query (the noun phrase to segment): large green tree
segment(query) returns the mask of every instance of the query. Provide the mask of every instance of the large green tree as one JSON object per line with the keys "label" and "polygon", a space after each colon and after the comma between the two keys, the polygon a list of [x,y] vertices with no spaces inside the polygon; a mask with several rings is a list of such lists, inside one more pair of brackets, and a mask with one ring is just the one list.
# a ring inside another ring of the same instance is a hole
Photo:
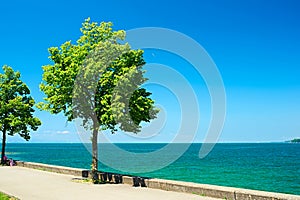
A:
{"label": "large green tree", "polygon": [[54,64],[43,66],[43,81],[40,86],[41,90],[46,94],[45,101],[38,106],[42,109],[49,111],[53,114],[57,114],[63,112],[69,121],[78,118],[82,119],[83,126],[92,132],[92,172],[93,180],[97,181],[96,173],[98,169],[98,150],[97,141],[99,131],[109,129],[113,133],[119,129],[131,132],[138,133],[141,128],[140,123],[143,121],[148,122],[156,117],[158,110],[154,108],[154,102],[150,97],[151,93],[140,86],[147,80],[144,76],[144,72],[142,68],[145,63],[142,50],[134,50],[130,48],[129,44],[122,44],[119,42],[125,39],[125,31],[121,30],[113,31],[111,22],[98,24],[87,19],[82,25],[81,31],[82,35],[74,45],[71,41],[66,42],[59,47],[55,47],[49,48],[50,58]]}
{"label": "large green tree", "polygon": [[2,133],[2,148],[1,161],[3,165],[5,152],[6,142],[6,136],[9,135],[13,136],[17,133],[23,138],[27,141],[31,138],[29,134],[31,130],[36,131],[41,124],[40,120],[33,116],[34,111],[33,106],[34,108],[35,103],[34,99],[30,95],[30,91],[26,84],[20,80],[20,73],[14,71],[11,67],[7,66],[3,66],[4,73],[0,75],[0,130]]}

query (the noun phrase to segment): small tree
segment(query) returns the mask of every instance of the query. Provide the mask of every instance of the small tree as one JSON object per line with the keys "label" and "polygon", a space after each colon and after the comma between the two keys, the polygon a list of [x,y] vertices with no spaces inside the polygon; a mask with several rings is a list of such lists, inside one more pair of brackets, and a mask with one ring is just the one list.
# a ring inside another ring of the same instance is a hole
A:
{"label": "small tree", "polygon": [[4,159],[6,143],[6,134],[13,136],[17,133],[23,138],[27,141],[30,139],[30,130],[36,131],[41,124],[40,120],[33,116],[34,111],[33,107],[35,103],[34,99],[30,95],[30,91],[26,84],[20,80],[20,73],[14,71],[11,67],[7,66],[3,66],[4,74],[0,74],[0,130],[2,133],[2,145],[1,164],[4,164]]}
{"label": "small tree", "polygon": [[98,152],[97,139],[99,130],[105,130],[109,129],[113,133],[119,128],[122,130],[136,133],[140,131],[140,123],[144,121],[148,122],[156,117],[157,111],[154,107],[154,102],[149,96],[152,94],[140,87],[147,79],[143,77],[144,72],[141,67],[145,64],[142,50],[132,50],[128,44],[121,44],[118,42],[125,39],[125,32],[121,30],[117,31],[112,31],[112,23],[91,23],[89,18],[83,24],[81,29],[82,35],[75,45],[69,41],[61,45],[60,48],[56,47],[49,48],[50,58],[55,64],[44,66],[43,83],[39,86],[46,95],[45,101],[38,106],[42,109],[49,111],[53,114],[57,114],[63,112],[69,121],[80,117],[83,121],[83,126],[88,130],[92,130],[92,176],[95,183],[98,179],[96,173],[98,169]]}

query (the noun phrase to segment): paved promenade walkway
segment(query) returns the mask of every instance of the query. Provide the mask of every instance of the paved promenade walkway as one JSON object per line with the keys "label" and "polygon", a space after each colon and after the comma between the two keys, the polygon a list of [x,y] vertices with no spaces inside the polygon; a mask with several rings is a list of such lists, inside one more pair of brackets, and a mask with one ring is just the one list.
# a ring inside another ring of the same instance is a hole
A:
{"label": "paved promenade walkway", "polygon": [[125,184],[105,184],[95,185],[87,183],[78,183],[71,180],[76,177],[69,175],[60,174],[20,167],[0,167],[0,191],[24,200],[58,200],[62,199],[66,200],[70,199],[74,200],[79,199],[94,199],[117,200],[161,200],[215,200],[214,198],[204,197],[192,194],[180,193],[140,187],[136,188]]}

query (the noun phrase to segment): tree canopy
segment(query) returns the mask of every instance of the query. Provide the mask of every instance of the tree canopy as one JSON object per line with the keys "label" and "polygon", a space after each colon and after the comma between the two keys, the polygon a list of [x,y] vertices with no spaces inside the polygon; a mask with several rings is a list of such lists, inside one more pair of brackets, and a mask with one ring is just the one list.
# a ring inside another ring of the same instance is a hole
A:
{"label": "tree canopy", "polygon": [[46,110],[54,114],[63,112],[69,121],[80,117],[83,121],[83,126],[87,129],[93,130],[92,138],[93,148],[93,170],[97,170],[97,135],[99,130],[105,130],[109,129],[113,133],[118,129],[138,133],[141,128],[140,123],[143,121],[148,122],[156,117],[158,110],[155,109],[154,102],[150,97],[151,93],[140,86],[148,80],[144,76],[144,71],[142,68],[145,63],[142,50],[133,50],[128,43],[121,44],[121,41],[125,39],[125,31],[121,30],[113,31],[111,22],[103,22],[99,24],[86,19],[82,26],[81,31],[82,35],[74,45],[71,41],[64,42],[60,47],[53,47],[49,48],[50,58],[53,64],[43,66],[43,81],[39,87],[45,94],[44,102],[39,104],[39,108]]}
{"label": "tree canopy", "polygon": [[20,80],[20,72],[15,72],[11,67],[7,66],[3,66],[4,73],[0,75],[0,130],[3,134],[2,151],[2,160],[5,153],[6,134],[12,136],[18,134],[23,138],[28,141],[30,138],[30,130],[36,131],[41,124],[41,121],[37,118],[33,116],[34,111],[33,106],[34,108],[35,103],[34,99],[30,95],[30,91],[28,87],[25,83]]}
{"label": "tree canopy", "polygon": [[[157,112],[154,108],[154,101],[148,97],[152,94],[140,87],[147,79],[143,77],[144,72],[141,67],[145,64],[142,50],[132,50],[128,44],[121,45],[119,41],[124,40],[125,36],[125,31],[121,30],[117,31],[113,31],[111,22],[98,24],[87,19],[83,24],[81,29],[82,35],[74,45],[70,40],[66,42],[59,47],[53,47],[49,48],[50,58],[55,64],[43,66],[43,81],[40,86],[41,90],[46,94],[45,102],[38,105],[41,109],[49,111],[53,114],[63,112],[69,121],[73,120],[76,117],[83,117],[83,113],[85,109],[78,109],[78,105],[74,105],[74,99],[79,95],[85,94],[83,102],[87,102],[89,98],[93,100],[89,105],[96,114],[101,129],[109,129],[114,132],[119,122],[120,129],[127,131],[138,132],[140,127],[136,126],[142,121],[149,121],[155,117]],[[95,84],[96,91],[92,92],[94,96],[88,95],[91,93],[78,88],[75,88],[76,78],[81,82],[85,90],[93,84]],[[88,79],[87,76],[96,74],[96,78]],[[80,72],[84,70],[84,74]],[[83,77],[79,77],[80,73]],[[128,103],[124,103],[127,99]]]}

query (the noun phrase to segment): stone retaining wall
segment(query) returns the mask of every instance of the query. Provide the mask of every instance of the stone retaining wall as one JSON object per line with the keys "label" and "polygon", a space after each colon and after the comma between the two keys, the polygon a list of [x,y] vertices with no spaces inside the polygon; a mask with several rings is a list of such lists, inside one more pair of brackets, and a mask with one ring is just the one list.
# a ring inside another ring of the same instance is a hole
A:
{"label": "stone retaining wall", "polygon": [[20,161],[16,161],[17,166],[25,167],[29,168],[42,170],[52,172],[66,174],[83,177],[88,177],[89,173],[89,170],[74,168],[58,166],[45,164],[40,163],[26,162]]}
{"label": "stone retaining wall", "polygon": [[[168,191],[172,191],[190,193],[203,196],[215,197],[218,198],[232,200],[300,200],[300,195],[293,195],[278,193],[268,192],[253,190],[236,188],[211,185],[186,182],[179,181],[175,181],[159,179],[154,179],[140,178],[123,175],[122,178],[122,182],[125,184],[134,185],[143,182],[146,187],[157,189],[160,189]],[[17,165],[19,166],[36,169],[59,173],[66,174],[83,177],[90,177],[90,172],[89,170],[49,165],[37,163],[17,161]]]}
{"label": "stone retaining wall", "polygon": [[254,190],[244,189],[229,187],[219,186],[204,184],[192,183],[188,182],[176,181],[157,179],[150,179],[145,181],[147,185],[147,187],[152,188],[160,189],[169,191],[173,191],[190,193],[199,195],[231,200],[300,200],[300,195],[292,195],[279,193],[260,191]]}

